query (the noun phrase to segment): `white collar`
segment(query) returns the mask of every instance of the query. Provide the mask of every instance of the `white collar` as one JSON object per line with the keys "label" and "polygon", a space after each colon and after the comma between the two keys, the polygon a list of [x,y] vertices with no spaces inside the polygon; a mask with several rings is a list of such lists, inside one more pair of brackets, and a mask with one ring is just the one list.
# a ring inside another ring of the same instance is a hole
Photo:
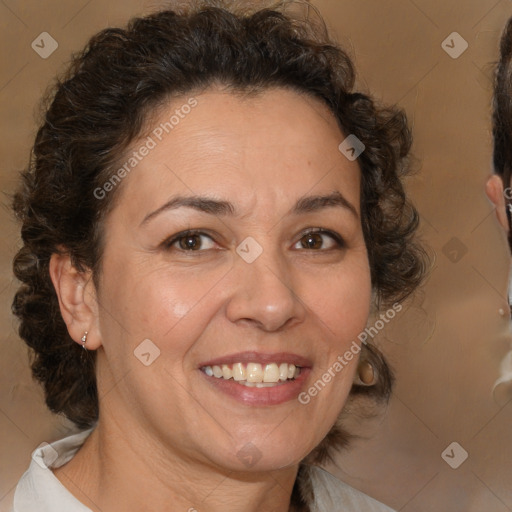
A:
{"label": "white collar", "polygon": [[50,468],[57,468],[67,463],[75,454],[93,429],[89,429],[67,437],[51,444],[43,443],[33,453],[29,468],[20,479],[15,492],[12,512],[91,512],[91,510],[75,498],[53,473]]}

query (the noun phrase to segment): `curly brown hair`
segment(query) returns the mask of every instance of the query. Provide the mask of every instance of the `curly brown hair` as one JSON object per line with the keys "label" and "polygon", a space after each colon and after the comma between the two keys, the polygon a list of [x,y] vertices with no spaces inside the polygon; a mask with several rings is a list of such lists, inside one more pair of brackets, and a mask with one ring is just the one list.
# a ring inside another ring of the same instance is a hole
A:
{"label": "curly brown hair", "polygon": [[[401,179],[409,172],[406,156],[412,143],[404,113],[400,109],[379,107],[368,95],[353,91],[355,74],[349,57],[317,25],[270,7],[252,12],[239,12],[209,3],[191,8],[161,11],[146,17],[133,19],[126,28],[108,28],[93,36],[84,50],[75,56],[65,75],[55,84],[33,147],[29,166],[23,174],[23,185],[14,197],[13,209],[22,223],[22,246],[14,260],[14,273],[22,283],[13,301],[13,311],[20,319],[19,335],[33,351],[32,373],[44,386],[47,406],[83,428],[93,425],[99,414],[94,352],[83,361],[81,347],[71,339],[60,313],[57,297],[48,272],[51,254],[66,251],[79,270],[91,269],[96,282],[101,269],[104,218],[112,208],[121,185],[99,201],[93,192],[112,176],[122,153],[143,133],[148,119],[168,99],[185,93],[200,92],[218,82],[235,92],[252,93],[278,87],[292,89],[319,99],[334,113],[344,134],[355,134],[367,147],[358,159],[362,174],[361,197],[362,224],[371,270],[371,277],[377,304],[381,306],[405,299],[418,286],[424,274],[426,259],[423,249],[414,241],[419,216],[406,197]],[[355,386],[352,391],[385,400],[390,393],[393,376],[379,350],[369,345],[365,350],[379,376],[377,386]]]}

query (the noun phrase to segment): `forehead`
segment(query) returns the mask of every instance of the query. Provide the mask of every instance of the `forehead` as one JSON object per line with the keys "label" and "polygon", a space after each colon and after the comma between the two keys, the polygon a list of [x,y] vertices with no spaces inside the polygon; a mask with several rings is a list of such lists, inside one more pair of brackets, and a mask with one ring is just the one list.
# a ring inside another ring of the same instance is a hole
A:
{"label": "forehead", "polygon": [[252,190],[252,202],[266,202],[267,206],[277,201],[293,200],[310,192],[341,190],[359,208],[359,187],[360,173],[357,161],[349,161],[337,148],[345,137],[331,111],[320,100],[286,89],[270,89],[257,94],[242,95],[220,90],[209,90],[200,94],[175,99],[152,116],[150,127],[143,138],[133,144],[125,159],[145,146],[151,147],[136,164],[122,184],[122,195],[128,195],[134,205],[163,200],[172,193],[208,193],[213,196],[237,198],[242,189]]}

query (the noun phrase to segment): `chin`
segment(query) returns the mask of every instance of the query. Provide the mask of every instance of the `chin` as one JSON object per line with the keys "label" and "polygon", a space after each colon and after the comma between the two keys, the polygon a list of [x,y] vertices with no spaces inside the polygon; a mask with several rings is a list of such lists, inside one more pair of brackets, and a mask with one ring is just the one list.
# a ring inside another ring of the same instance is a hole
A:
{"label": "chin", "polygon": [[[250,440],[237,441],[236,447],[231,446],[221,453],[216,453],[214,456],[215,461],[229,471],[243,472],[247,471],[253,473],[273,471],[290,467],[297,466],[314,448],[313,444],[306,446],[304,444],[304,438],[298,433],[294,436],[287,435],[271,442],[265,438],[269,433],[265,433],[259,440],[250,441]],[[228,451],[230,455],[226,457]]]}

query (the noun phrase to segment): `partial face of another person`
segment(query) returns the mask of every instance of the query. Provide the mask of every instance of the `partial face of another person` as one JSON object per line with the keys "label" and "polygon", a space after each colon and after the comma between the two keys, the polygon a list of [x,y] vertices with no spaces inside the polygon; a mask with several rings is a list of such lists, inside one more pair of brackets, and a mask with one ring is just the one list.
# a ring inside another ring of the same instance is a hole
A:
{"label": "partial face of another person", "polygon": [[[507,234],[509,234],[510,229],[507,214],[507,209],[511,203],[512,195],[512,187],[510,183],[505,184],[500,176],[496,175],[492,175],[488,180],[486,184],[486,193],[489,198],[496,208],[496,214],[499,222]],[[509,244],[512,251],[512,239],[508,236]]]}
{"label": "partial face of another person", "polygon": [[[98,381],[100,392],[100,421],[115,421],[130,436],[162,446],[161,458],[173,453],[177,458],[238,471],[249,468],[269,470],[296,464],[319,443],[333,425],[349,393],[357,365],[357,355],[336,373],[332,365],[348,350],[366,325],[371,299],[370,269],[360,219],[360,169],[337,149],[344,136],[331,113],[320,101],[285,89],[268,90],[255,96],[241,96],[215,88],[194,96],[198,104],[159,140],[150,130],[155,145],[120,184],[119,197],[104,223],[104,250],[97,294],[98,308],[95,324],[103,342],[98,355]],[[151,130],[166,122],[190,97],[182,97],[159,112]],[[299,393],[308,391],[331,367],[331,379],[305,404],[298,400]],[[262,384],[224,379],[234,371],[239,379],[244,369],[248,380],[278,380],[286,370],[296,378]],[[147,367],[133,353],[146,340],[144,361],[153,360]],[[147,141],[146,136],[134,143],[120,166]],[[302,368],[294,373],[292,364]]]}

